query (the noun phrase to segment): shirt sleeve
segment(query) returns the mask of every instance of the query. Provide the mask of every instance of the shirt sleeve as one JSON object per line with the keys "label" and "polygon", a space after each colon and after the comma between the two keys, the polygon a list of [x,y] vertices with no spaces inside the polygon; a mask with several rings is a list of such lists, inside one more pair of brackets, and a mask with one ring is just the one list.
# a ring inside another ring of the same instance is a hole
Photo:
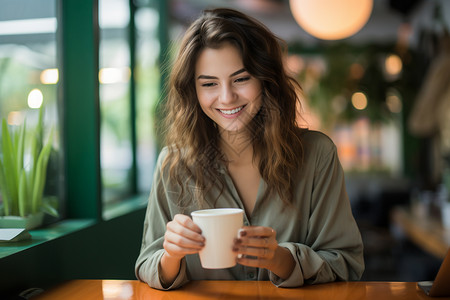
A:
{"label": "shirt sleeve", "polygon": [[344,174],[338,159],[335,145],[331,143],[329,154],[324,153],[316,163],[311,201],[311,209],[308,222],[308,234],[304,243],[279,243],[290,251],[295,261],[295,267],[289,278],[283,280],[269,271],[269,278],[278,287],[294,287],[309,284],[323,283],[338,280],[346,281],[359,280],[364,270],[363,247],[360,233],[352,214],[349,200],[345,189]]}
{"label": "shirt sleeve", "polygon": [[160,279],[160,264],[161,258],[164,253],[163,244],[166,225],[172,218],[172,216],[175,212],[171,211],[169,202],[171,197],[172,192],[165,187],[166,182],[161,174],[161,164],[165,153],[161,151],[155,171],[153,183],[149,198],[144,224],[142,243],[140,253],[136,261],[135,270],[136,277],[140,280],[147,283],[151,287],[163,290],[168,290],[177,288],[188,282],[185,259],[182,260],[179,273],[172,284],[166,285]]}

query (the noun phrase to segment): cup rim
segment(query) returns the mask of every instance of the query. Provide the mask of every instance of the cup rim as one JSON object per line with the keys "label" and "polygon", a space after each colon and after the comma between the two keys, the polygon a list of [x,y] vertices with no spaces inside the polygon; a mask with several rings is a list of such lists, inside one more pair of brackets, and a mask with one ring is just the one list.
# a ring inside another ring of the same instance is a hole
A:
{"label": "cup rim", "polygon": [[[191,212],[192,217],[193,216],[200,217],[208,217],[212,216],[216,217],[226,215],[236,214],[243,213],[243,209],[239,208],[214,208],[212,209],[206,209],[198,210]],[[220,212],[220,214],[216,213]]]}

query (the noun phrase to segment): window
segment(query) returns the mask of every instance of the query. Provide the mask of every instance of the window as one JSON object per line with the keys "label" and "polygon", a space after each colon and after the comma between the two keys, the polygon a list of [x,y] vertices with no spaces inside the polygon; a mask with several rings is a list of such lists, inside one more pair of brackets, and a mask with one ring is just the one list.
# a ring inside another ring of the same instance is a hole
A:
{"label": "window", "polygon": [[154,109],[160,88],[160,79],[158,62],[160,46],[158,36],[159,12],[147,1],[135,1],[131,2],[127,0],[99,0],[99,9],[100,43],[99,58],[99,85],[101,119],[100,140],[102,188],[102,194],[104,209],[112,207],[133,195],[141,194],[146,196],[150,189],[156,154],[156,149],[154,127]]}
{"label": "window", "polygon": [[[8,122],[14,127],[27,119],[27,127],[35,126],[39,115],[38,107],[42,104],[45,108],[44,129],[45,138],[53,131],[53,151],[50,159],[45,195],[59,199],[59,211],[63,218],[79,218],[106,219],[122,213],[115,209],[129,199],[146,198],[150,190],[157,150],[154,129],[154,112],[161,85],[159,68],[161,11],[158,5],[163,5],[159,1],[141,0],[99,0],[91,1],[22,0],[18,1],[0,0],[0,117],[8,118]],[[104,214],[110,207],[116,212]]]}
{"label": "window", "polygon": [[99,84],[101,121],[100,138],[100,153],[103,201],[105,205],[117,202],[132,193],[132,173],[133,157],[131,121],[130,115],[131,111],[130,83],[131,76],[129,34],[128,30],[130,21],[129,0],[99,0],[99,7],[100,44],[99,55]]}
{"label": "window", "polygon": [[[32,129],[36,126],[39,115],[39,108],[43,105],[44,113],[44,124],[43,137],[45,141],[53,129],[53,150],[49,162],[46,185],[44,195],[62,199],[63,192],[61,182],[63,181],[62,174],[61,151],[57,88],[59,77],[57,58],[56,33],[57,29],[56,6],[56,1],[35,0],[31,1],[22,0],[16,1],[0,0],[0,118],[6,118],[11,128],[15,130],[26,121],[26,129]],[[29,148],[25,147],[25,159],[29,152]]]}
{"label": "window", "polygon": [[146,194],[150,191],[151,184],[153,176],[154,165],[156,161],[156,152],[157,148],[154,124],[155,110],[160,90],[160,72],[158,64],[158,60],[160,53],[160,44],[158,36],[159,11],[155,8],[141,4],[137,6],[134,16],[136,31],[136,63],[135,67],[136,107],[137,147],[137,186],[138,192]]}

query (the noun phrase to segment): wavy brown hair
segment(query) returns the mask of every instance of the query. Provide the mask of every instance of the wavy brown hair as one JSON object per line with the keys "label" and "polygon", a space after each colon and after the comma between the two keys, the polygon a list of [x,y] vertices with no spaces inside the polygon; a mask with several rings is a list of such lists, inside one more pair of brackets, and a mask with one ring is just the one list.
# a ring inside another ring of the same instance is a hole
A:
{"label": "wavy brown hair", "polygon": [[223,176],[220,172],[220,164],[226,162],[219,146],[219,132],[213,121],[202,111],[197,98],[195,86],[195,65],[200,52],[203,48],[219,48],[226,42],[232,43],[240,51],[245,69],[262,83],[262,105],[260,110],[248,125],[255,157],[259,158],[259,172],[269,187],[264,197],[276,192],[285,203],[291,203],[296,176],[301,165],[302,151],[299,129],[296,122],[296,112],[299,102],[296,90],[301,90],[296,80],[287,74],[283,65],[284,43],[260,22],[240,12],[230,9],[205,10],[200,18],[192,23],[185,34],[171,72],[168,88],[168,98],[165,104],[165,143],[168,147],[168,153],[163,166],[169,165],[170,176],[181,188],[180,200],[186,191],[185,183],[190,180],[195,181],[195,192],[187,189],[201,206],[209,189],[214,185],[223,188]]}

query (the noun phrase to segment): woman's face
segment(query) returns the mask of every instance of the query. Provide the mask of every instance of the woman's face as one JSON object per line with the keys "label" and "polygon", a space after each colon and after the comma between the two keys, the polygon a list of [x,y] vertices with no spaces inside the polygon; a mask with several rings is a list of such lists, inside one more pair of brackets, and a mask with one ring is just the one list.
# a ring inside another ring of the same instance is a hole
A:
{"label": "woman's face", "polygon": [[201,51],[195,66],[195,83],[196,91],[199,103],[204,113],[225,131],[241,132],[249,123],[258,112],[262,104],[262,93],[261,82],[247,72],[244,67],[242,58],[238,49],[230,43],[224,43],[219,49],[206,48]]}

